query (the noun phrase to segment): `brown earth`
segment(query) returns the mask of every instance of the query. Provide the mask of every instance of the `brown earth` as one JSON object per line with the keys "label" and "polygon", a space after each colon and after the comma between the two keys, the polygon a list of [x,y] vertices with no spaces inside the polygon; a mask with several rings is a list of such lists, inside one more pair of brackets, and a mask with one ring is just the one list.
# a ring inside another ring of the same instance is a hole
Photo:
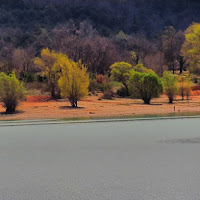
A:
{"label": "brown earth", "polygon": [[124,99],[120,98],[116,98],[112,100],[97,100],[100,98],[97,96],[90,96],[83,100],[78,103],[79,108],[72,109],[69,102],[61,100],[59,101],[51,100],[49,96],[27,96],[27,100],[21,103],[17,109],[17,114],[5,114],[5,109],[0,103],[0,120],[6,120],[39,119],[44,119],[81,118],[118,117],[128,116],[149,115],[154,115],[169,114],[174,113],[174,107],[176,113],[195,113],[200,112],[200,100],[199,91],[193,91],[192,94],[191,99],[182,101],[180,97],[178,97],[174,104],[168,104],[168,98],[164,95],[157,99],[152,100],[151,105],[144,105],[141,100]]}

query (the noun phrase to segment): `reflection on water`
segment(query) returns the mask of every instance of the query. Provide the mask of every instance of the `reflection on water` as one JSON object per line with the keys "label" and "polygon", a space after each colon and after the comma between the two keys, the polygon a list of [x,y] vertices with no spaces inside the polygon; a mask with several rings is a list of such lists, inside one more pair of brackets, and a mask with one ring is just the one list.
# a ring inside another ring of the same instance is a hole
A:
{"label": "reflection on water", "polygon": [[164,140],[158,141],[162,143],[175,144],[179,143],[182,144],[200,144],[200,137],[196,137],[198,138],[184,138],[186,139],[182,138],[172,139]]}

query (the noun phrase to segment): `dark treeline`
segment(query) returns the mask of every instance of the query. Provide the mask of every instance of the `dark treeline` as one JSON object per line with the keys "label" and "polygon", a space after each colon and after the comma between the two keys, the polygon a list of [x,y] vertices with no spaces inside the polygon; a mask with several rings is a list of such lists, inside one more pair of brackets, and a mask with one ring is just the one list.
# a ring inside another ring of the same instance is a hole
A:
{"label": "dark treeline", "polygon": [[165,26],[173,26],[177,29],[185,30],[193,21],[198,21],[200,18],[199,7],[200,9],[200,4],[198,0],[169,0],[165,1],[161,0],[98,0],[100,1],[92,0],[1,0],[0,7],[0,21],[1,27],[18,27],[24,30],[32,30],[35,24],[40,24],[47,29],[51,29],[58,24],[62,24],[72,18],[78,25],[82,21],[89,20],[94,27],[96,29],[103,35],[107,36],[111,34],[115,34],[122,30],[127,34],[136,33],[143,33],[149,36],[153,36],[162,31]]}
{"label": "dark treeline", "polygon": [[[56,51],[65,53],[72,59],[76,61],[80,59],[87,65],[89,71],[95,73],[103,74],[108,71],[111,64],[118,61],[126,61],[137,65],[141,60],[148,68],[152,68],[160,75],[166,67],[172,70],[180,69],[181,72],[184,68],[184,61],[181,56],[180,51],[182,45],[184,41],[183,31],[194,21],[198,22],[200,19],[200,2],[196,0],[169,0],[167,1],[159,0],[58,0],[0,0],[0,67],[2,71],[10,71],[14,69],[25,72],[36,71],[32,61],[34,57],[40,55],[41,50],[47,47]],[[132,56],[132,50],[137,55],[135,60]]]}

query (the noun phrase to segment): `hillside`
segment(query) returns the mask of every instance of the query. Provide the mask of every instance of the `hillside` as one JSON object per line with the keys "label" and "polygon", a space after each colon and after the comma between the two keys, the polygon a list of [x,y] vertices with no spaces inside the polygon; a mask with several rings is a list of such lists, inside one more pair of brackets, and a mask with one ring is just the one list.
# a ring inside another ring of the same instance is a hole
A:
{"label": "hillside", "polygon": [[165,26],[173,26],[177,29],[185,30],[193,21],[200,21],[200,15],[199,10],[200,6],[200,2],[196,0],[170,0],[166,1],[160,0],[98,0],[100,1],[92,0],[17,0],[1,0],[0,11],[0,23],[2,28],[9,27],[19,28],[26,31],[32,31],[35,25],[39,24],[46,29],[50,30],[59,24],[62,24],[71,19],[77,24],[87,19],[101,34],[106,36],[117,33],[121,30],[128,34],[135,33],[144,33],[148,36],[154,36],[163,31]]}

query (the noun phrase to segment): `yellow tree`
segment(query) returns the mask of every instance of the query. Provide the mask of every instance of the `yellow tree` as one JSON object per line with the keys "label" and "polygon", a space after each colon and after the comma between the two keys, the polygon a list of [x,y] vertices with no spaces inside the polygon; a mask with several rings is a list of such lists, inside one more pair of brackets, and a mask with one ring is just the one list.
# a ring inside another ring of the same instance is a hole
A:
{"label": "yellow tree", "polygon": [[196,73],[200,73],[200,24],[198,23],[193,23],[185,32],[185,38],[186,40],[184,44],[183,45],[182,50],[182,54],[187,61],[190,66],[190,71]]}
{"label": "yellow tree", "polygon": [[53,50],[51,51],[47,48],[45,49],[43,49],[41,53],[41,57],[39,58],[40,57],[35,58],[34,63],[42,69],[44,75],[48,77],[49,84],[49,88],[51,93],[51,97],[54,98],[56,97],[56,89],[58,80],[60,76],[60,67],[56,62],[59,55],[54,51]]}
{"label": "yellow tree", "polygon": [[60,55],[58,60],[58,64],[61,68],[61,76],[58,82],[59,87],[61,92],[61,96],[68,99],[73,107],[77,107],[77,102],[88,95],[89,80],[89,76],[87,73],[87,68],[79,61],[80,62],[75,62],[71,60],[65,55]]}

